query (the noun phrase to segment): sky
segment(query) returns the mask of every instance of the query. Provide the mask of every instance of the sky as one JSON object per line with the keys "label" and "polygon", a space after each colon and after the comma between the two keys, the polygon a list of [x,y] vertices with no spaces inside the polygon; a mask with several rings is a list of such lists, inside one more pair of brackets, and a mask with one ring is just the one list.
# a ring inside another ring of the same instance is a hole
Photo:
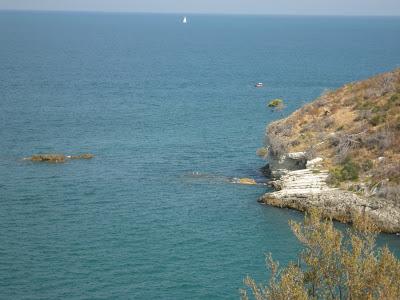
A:
{"label": "sky", "polygon": [[258,14],[309,15],[395,15],[400,16],[400,0],[0,0],[0,10],[46,10],[69,11],[134,12],[183,13],[210,13],[241,14]]}

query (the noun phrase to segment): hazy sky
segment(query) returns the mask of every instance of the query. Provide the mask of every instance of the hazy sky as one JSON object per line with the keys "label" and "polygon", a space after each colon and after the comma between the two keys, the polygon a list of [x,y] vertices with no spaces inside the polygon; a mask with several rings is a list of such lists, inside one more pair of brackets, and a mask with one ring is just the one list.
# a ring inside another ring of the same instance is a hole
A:
{"label": "hazy sky", "polygon": [[140,12],[167,12],[188,13],[192,12],[199,13],[223,13],[256,14],[276,14],[339,15],[400,15],[400,0],[0,0],[0,9],[50,10],[96,11]]}

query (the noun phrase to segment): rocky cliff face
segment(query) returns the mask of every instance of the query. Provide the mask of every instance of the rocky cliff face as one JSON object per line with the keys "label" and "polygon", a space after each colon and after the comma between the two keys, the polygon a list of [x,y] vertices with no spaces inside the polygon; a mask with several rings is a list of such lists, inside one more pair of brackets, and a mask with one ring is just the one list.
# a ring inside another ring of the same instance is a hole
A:
{"label": "rocky cliff face", "polygon": [[266,140],[269,164],[264,168],[264,172],[272,178],[271,185],[277,190],[261,197],[260,202],[271,205],[305,211],[313,207],[320,208],[325,215],[342,222],[351,222],[354,214],[364,214],[372,219],[383,232],[400,233],[400,167],[399,163],[400,149],[400,69],[364,81],[347,85],[337,91],[325,95],[295,112],[288,117],[270,124],[267,129]]}
{"label": "rocky cliff face", "polygon": [[[356,214],[365,214],[379,227],[381,231],[391,233],[396,233],[400,232],[400,207],[391,201],[387,201],[383,202],[376,198],[369,198],[360,196],[348,191],[328,186],[326,182],[329,175],[328,171],[318,169],[323,158],[317,158],[310,161],[306,161],[304,169],[298,169],[298,164],[291,162],[284,166],[294,166],[296,169],[283,169],[281,164],[274,162],[273,166],[279,166],[279,169],[272,169],[270,173],[274,176],[271,185],[277,190],[260,197],[259,202],[269,205],[280,207],[295,209],[301,211],[306,211],[312,208],[318,208],[325,215],[339,221],[348,223],[352,221],[352,217]],[[297,156],[303,165],[304,159]],[[290,157],[289,153],[286,157]]]}

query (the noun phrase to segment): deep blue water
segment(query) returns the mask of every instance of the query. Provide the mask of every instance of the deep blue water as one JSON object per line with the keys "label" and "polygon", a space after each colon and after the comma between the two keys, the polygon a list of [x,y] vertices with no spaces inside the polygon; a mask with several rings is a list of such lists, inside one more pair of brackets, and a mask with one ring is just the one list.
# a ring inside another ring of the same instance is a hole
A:
{"label": "deep blue water", "polygon": [[[0,12],[0,298],[5,299],[232,299],[237,297],[246,273],[262,280],[265,276],[264,253],[270,252],[283,263],[293,259],[300,247],[287,225],[289,219],[301,220],[302,215],[296,212],[259,205],[255,200],[267,190],[262,186],[244,186],[229,184],[217,179],[226,177],[260,177],[259,168],[265,163],[255,155],[255,150],[262,145],[265,126],[272,120],[282,116],[265,108],[267,101],[279,97],[286,100],[285,115],[329,89],[400,66],[400,18],[278,17],[189,15],[189,24],[184,26],[177,15]],[[20,159],[39,152],[56,152],[70,154],[90,152],[97,156],[91,161],[73,161],[63,164],[34,164]],[[384,235],[379,240],[400,252],[400,237]],[[193,172],[214,176],[216,180],[202,180],[187,176]],[[259,81],[265,82],[266,88],[256,89],[252,86]]]}

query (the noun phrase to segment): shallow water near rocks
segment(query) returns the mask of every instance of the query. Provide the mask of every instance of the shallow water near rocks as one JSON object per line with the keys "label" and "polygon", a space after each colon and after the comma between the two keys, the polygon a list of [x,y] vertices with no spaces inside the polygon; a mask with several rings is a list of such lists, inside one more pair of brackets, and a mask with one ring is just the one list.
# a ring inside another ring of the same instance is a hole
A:
{"label": "shallow water near rocks", "polygon": [[[328,89],[398,67],[400,63],[400,18],[333,18],[305,17],[189,16],[189,23],[184,26],[177,15],[0,12],[0,299],[91,299],[230,299],[238,297],[243,278],[249,273],[259,280],[267,274],[264,267],[264,253],[271,252],[282,264],[294,259],[300,247],[287,225],[289,219],[301,220],[302,213],[259,205],[256,200],[268,187],[230,184],[224,180],[197,180],[186,176],[197,172],[219,178],[251,178],[262,180],[259,169],[265,163],[254,154],[262,144],[266,124],[289,113]],[[61,153],[72,155],[88,152],[96,155],[92,160],[69,161],[63,164],[32,163],[21,159],[37,153]],[[381,235],[380,244],[387,243],[395,252],[400,253],[400,238],[393,235]],[[287,106],[281,114],[267,108],[268,100],[282,97]],[[262,81],[265,87],[256,89],[253,84]]]}

